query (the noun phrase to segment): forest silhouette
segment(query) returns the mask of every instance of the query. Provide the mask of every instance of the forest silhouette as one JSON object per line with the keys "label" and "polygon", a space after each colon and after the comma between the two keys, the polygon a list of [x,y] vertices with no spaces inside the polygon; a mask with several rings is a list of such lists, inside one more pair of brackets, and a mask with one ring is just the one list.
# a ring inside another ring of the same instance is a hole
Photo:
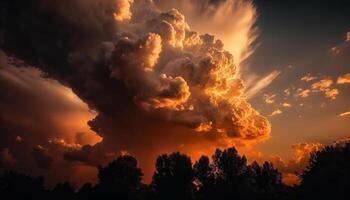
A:
{"label": "forest silhouette", "polygon": [[216,149],[211,159],[204,155],[194,164],[188,156],[179,152],[161,155],[156,159],[155,170],[151,183],[147,184],[142,183],[143,172],[138,166],[137,160],[129,155],[123,155],[112,161],[106,166],[98,168],[98,180],[97,184],[87,183],[79,188],[74,187],[70,182],[58,183],[53,189],[45,189],[43,177],[33,177],[11,171],[4,171],[0,178],[0,187],[1,199],[28,199],[79,200],[112,199],[119,200],[193,200],[235,199],[256,200],[313,199],[348,199],[348,193],[350,186],[350,144],[339,144],[328,146],[311,154],[307,168],[299,175],[300,185],[290,186],[283,184],[281,174],[270,162],[264,162],[261,166],[256,162],[248,164],[245,156],[241,156],[234,147],[223,150]]}

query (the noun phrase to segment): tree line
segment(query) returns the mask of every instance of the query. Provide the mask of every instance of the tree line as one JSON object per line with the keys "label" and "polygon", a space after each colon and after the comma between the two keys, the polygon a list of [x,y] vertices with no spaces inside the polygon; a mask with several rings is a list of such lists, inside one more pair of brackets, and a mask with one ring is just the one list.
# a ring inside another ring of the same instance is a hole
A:
{"label": "tree line", "polygon": [[137,160],[129,155],[120,156],[103,167],[98,167],[98,180],[97,184],[87,183],[78,189],[68,182],[59,183],[51,190],[44,188],[44,179],[40,177],[33,177],[11,171],[4,171],[0,178],[0,192],[1,199],[34,199],[39,200],[43,199],[64,200],[95,200],[99,199],[132,200],[222,200],[230,199],[259,200],[317,199],[349,199],[348,191],[350,191],[350,144],[328,146],[312,154],[307,168],[299,175],[301,184],[291,187],[283,184],[281,174],[270,162],[265,162],[261,165],[256,162],[248,164],[246,157],[240,155],[234,147],[223,150],[216,149],[210,160],[208,156],[203,156],[193,164],[190,157],[179,152],[161,155],[156,159],[155,170],[151,183],[147,184],[142,183],[143,172],[137,165]]}

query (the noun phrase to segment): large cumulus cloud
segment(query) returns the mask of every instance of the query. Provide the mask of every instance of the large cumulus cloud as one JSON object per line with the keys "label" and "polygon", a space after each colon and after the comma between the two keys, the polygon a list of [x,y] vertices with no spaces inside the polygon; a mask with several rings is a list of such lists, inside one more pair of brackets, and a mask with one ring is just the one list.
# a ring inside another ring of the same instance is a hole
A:
{"label": "large cumulus cloud", "polygon": [[[94,145],[88,145],[72,148],[65,153],[64,159],[91,165],[103,164],[119,151],[127,151],[138,157],[142,163],[151,163],[153,157],[163,151],[173,151],[180,148],[188,152],[201,148],[208,143],[214,146],[248,142],[262,141],[270,136],[270,123],[250,106],[245,97],[243,81],[239,77],[239,69],[232,54],[226,50],[222,41],[209,34],[200,34],[191,29],[186,22],[186,17],[174,8],[163,12],[153,1],[129,0],[94,0],[54,1],[36,0],[22,1],[5,1],[1,3],[1,19],[0,23],[1,49],[46,72],[48,76],[71,88],[89,107],[98,113],[96,117],[88,122],[92,130],[102,137],[102,141]],[[36,157],[45,157],[45,161],[51,161],[43,149],[37,147],[33,153]]]}

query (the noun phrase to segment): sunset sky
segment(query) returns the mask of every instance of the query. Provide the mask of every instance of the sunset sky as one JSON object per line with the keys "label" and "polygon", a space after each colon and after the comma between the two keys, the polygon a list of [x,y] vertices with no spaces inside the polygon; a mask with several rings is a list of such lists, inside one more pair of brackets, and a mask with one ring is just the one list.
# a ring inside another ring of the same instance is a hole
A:
{"label": "sunset sky", "polygon": [[13,169],[34,175],[45,175],[49,184],[68,179],[77,183],[96,180],[96,166],[104,165],[120,154],[130,154],[136,157],[145,173],[145,182],[151,179],[155,156],[179,150],[191,156],[193,163],[200,155],[213,153],[214,149],[234,146],[251,161],[270,161],[284,173],[284,182],[292,184],[298,182],[294,172],[300,172],[305,166],[310,153],[332,143],[345,141],[350,138],[350,1],[298,1],[258,0],[254,1],[236,0],[87,0],[62,1],[33,0],[25,2],[0,3],[0,169]]}

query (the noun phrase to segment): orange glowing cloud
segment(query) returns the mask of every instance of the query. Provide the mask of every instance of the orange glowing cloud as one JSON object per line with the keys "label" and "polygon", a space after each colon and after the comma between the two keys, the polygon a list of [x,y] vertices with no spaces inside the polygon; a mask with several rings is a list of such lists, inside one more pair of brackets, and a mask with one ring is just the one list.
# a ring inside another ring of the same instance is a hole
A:
{"label": "orange glowing cloud", "polygon": [[339,117],[344,117],[350,115],[350,111],[346,112],[344,112],[339,114]]}
{"label": "orange glowing cloud", "polygon": [[338,77],[337,82],[337,84],[350,84],[350,73],[348,73],[343,75],[342,75]]}
{"label": "orange glowing cloud", "polygon": [[275,99],[276,95],[274,94],[264,94],[263,96],[263,100],[266,102],[264,103],[271,104],[275,102]]}
{"label": "orange glowing cloud", "polygon": [[283,177],[283,181],[287,184],[291,185],[298,184],[299,180],[298,176],[297,175],[301,173],[306,167],[308,164],[310,157],[311,153],[315,152],[322,149],[325,146],[319,143],[298,143],[293,145],[292,144],[293,157],[289,160],[287,162],[283,160],[280,156],[271,156],[271,160],[278,169],[282,171]]}
{"label": "orange glowing cloud", "polygon": [[313,84],[312,84],[311,88],[313,92],[323,92],[327,98],[329,98],[333,100],[339,95],[339,93],[338,89],[332,88],[331,88],[333,84],[333,80],[329,79],[323,79],[319,81]]}
{"label": "orange glowing cloud", "polygon": [[[161,10],[166,11],[175,8],[185,15],[190,27],[202,34],[205,33],[210,33],[221,39],[225,45],[225,49],[230,51],[235,56],[235,64],[238,65],[248,57],[251,55],[254,50],[253,43],[257,37],[257,31],[254,26],[256,19],[256,9],[252,1],[234,0],[229,0],[218,3],[212,3],[208,0],[196,0],[192,1],[182,0],[173,1],[161,0],[154,0],[155,3]],[[228,19],[236,19],[234,20],[226,20]]]}
{"label": "orange glowing cloud", "polygon": [[312,74],[307,74],[307,75],[302,77],[300,80],[302,81],[309,82],[316,79],[318,78],[315,76],[310,75]]}
{"label": "orange glowing cloud", "polygon": [[350,42],[350,31],[346,33],[346,42]]}
{"label": "orange glowing cloud", "polygon": [[118,0],[120,1],[115,1],[116,5],[117,8],[115,13],[114,14],[115,19],[118,21],[129,20],[131,17],[132,13],[130,12],[130,8],[133,1],[134,0]]}

